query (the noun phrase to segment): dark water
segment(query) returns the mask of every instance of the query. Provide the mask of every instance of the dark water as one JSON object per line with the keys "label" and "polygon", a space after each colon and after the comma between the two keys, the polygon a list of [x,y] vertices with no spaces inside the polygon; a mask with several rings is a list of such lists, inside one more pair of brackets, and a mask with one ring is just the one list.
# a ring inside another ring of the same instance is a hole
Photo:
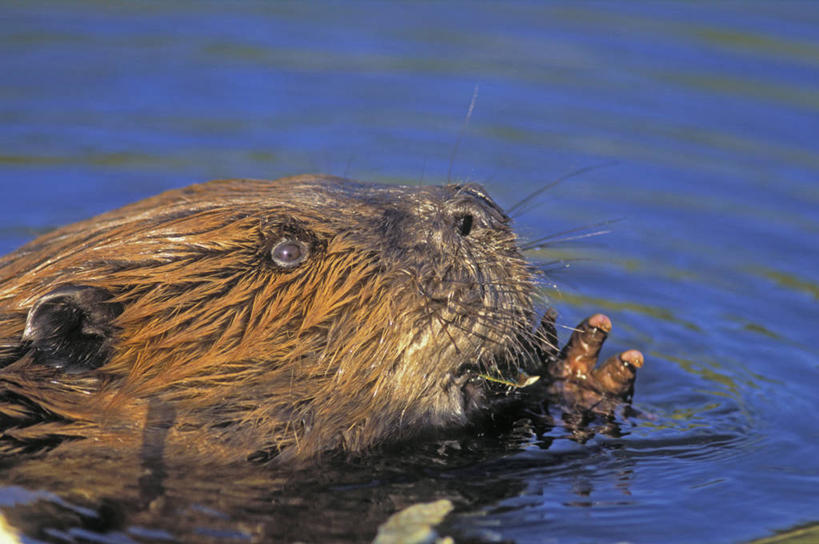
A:
{"label": "dark water", "polygon": [[[489,437],[427,444],[301,475],[285,487],[260,468],[161,467],[169,477],[158,483],[141,478],[143,467],[72,466],[68,460],[18,476],[8,466],[0,500],[10,522],[40,540],[63,542],[217,541],[368,541],[391,512],[414,503],[449,497],[457,507],[441,530],[458,538],[526,542],[742,542],[819,522],[819,427],[817,423],[819,277],[819,3],[566,4],[130,3],[99,2],[3,2],[0,11],[0,247],[4,253],[46,230],[170,188],[219,177],[271,177],[317,171],[385,182],[444,182],[448,176],[484,183],[506,205],[564,173],[611,160],[617,164],[587,172],[548,191],[535,207],[517,219],[518,230],[528,238],[612,219],[611,234],[558,246],[531,258],[573,259],[571,268],[554,272],[549,292],[566,326],[595,311],[605,311],[616,324],[607,352],[637,347],[648,357],[637,383],[635,406],[654,417],[625,421],[621,438],[599,436],[582,445],[569,440],[560,424],[540,437],[523,426]],[[475,85],[480,96],[453,163],[449,162]]]}

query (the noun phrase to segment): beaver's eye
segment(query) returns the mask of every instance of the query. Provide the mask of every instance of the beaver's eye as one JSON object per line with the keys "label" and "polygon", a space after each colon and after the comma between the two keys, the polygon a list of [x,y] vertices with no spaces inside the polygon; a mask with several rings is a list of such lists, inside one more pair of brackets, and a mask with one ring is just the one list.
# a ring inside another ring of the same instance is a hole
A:
{"label": "beaver's eye", "polygon": [[274,246],[271,250],[271,257],[275,264],[284,268],[290,268],[300,265],[307,257],[309,252],[307,246],[299,240],[289,239],[283,239]]}
{"label": "beaver's eye", "polygon": [[459,233],[463,236],[467,236],[471,232],[473,223],[473,216],[470,214],[464,214],[456,217],[456,227]]}

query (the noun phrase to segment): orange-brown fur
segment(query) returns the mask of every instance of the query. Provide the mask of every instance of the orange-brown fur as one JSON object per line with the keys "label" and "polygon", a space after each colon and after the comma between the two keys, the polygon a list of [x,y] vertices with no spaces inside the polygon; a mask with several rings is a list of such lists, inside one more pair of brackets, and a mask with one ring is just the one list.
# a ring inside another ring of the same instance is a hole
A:
{"label": "orange-brown fur", "polygon": [[[0,399],[1,445],[6,452],[31,449],[50,436],[93,439],[108,447],[143,440],[148,419],[163,413],[170,449],[242,459],[264,450],[283,460],[304,460],[331,449],[361,450],[380,441],[406,436],[423,428],[465,424],[468,418],[463,389],[468,364],[491,373],[513,373],[533,320],[531,271],[520,254],[507,217],[473,187],[418,188],[371,187],[329,177],[303,176],[274,181],[225,180],[169,192],[49,233],[0,260]],[[123,309],[113,323],[115,331],[111,358],[98,368],[73,374],[35,362],[22,336],[28,313],[39,298],[64,283],[104,288]],[[271,245],[294,225],[310,234],[314,245],[306,262],[292,270],[276,268],[267,257]],[[459,236],[454,222],[465,213],[476,216],[469,236]]]}

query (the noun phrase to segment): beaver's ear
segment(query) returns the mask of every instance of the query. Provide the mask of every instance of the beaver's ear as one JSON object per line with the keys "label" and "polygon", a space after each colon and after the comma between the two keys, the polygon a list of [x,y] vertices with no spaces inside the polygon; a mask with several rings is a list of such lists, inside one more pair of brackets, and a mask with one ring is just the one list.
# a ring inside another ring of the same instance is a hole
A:
{"label": "beaver's ear", "polygon": [[114,331],[113,321],[122,311],[122,305],[111,301],[111,294],[103,288],[77,285],[64,285],[42,296],[29,311],[22,339],[32,348],[35,362],[63,369],[71,374],[98,368],[110,358]]}

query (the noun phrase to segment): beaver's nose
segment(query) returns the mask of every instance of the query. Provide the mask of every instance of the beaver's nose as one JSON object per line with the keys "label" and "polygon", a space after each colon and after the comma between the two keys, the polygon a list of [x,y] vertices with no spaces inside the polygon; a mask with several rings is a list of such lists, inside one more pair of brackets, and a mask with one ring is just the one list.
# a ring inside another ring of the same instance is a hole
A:
{"label": "beaver's nose", "polygon": [[409,248],[430,258],[440,254],[450,255],[465,242],[477,242],[488,231],[497,229],[508,223],[508,218],[479,185],[469,184],[437,187],[406,188],[407,196],[399,202],[391,201],[383,210],[379,218],[378,231],[385,240],[388,254],[395,248]]}
{"label": "beaver's nose", "polygon": [[455,227],[457,231],[461,236],[465,237],[469,235],[472,229],[474,218],[472,213],[467,212],[463,213],[455,214],[454,218],[455,220]]}
{"label": "beaver's nose", "polygon": [[481,186],[474,184],[467,184],[463,185],[450,185],[445,188],[450,194],[445,202],[444,213],[449,216],[451,225],[456,233],[463,237],[468,237],[477,229],[495,226],[499,223],[506,223],[508,219],[501,209],[487,194]]}

